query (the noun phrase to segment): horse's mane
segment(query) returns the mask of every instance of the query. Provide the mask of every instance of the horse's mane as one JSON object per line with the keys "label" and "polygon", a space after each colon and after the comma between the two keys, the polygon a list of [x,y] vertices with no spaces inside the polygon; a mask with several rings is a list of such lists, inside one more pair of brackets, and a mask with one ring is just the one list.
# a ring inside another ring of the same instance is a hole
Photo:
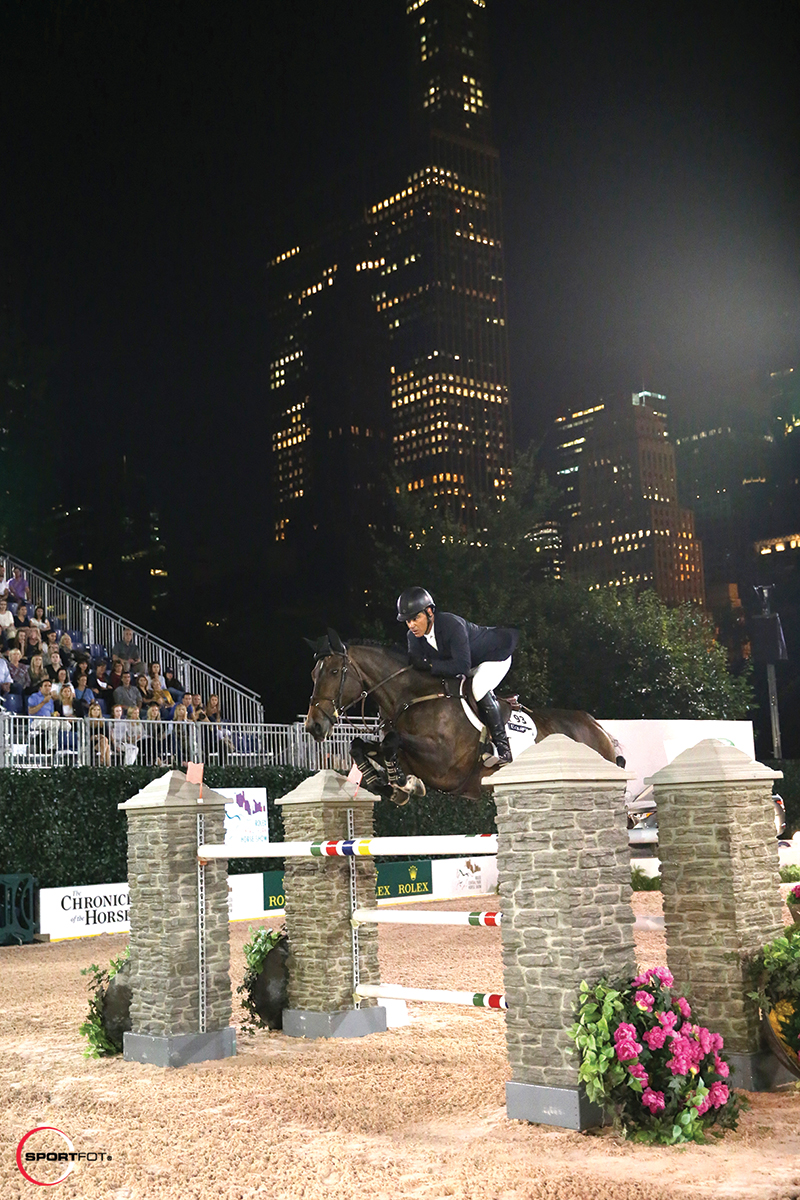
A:
{"label": "horse's mane", "polygon": [[347,643],[349,647],[363,647],[380,649],[399,663],[405,665],[407,661],[407,650],[397,644],[389,645],[373,639],[352,639]]}

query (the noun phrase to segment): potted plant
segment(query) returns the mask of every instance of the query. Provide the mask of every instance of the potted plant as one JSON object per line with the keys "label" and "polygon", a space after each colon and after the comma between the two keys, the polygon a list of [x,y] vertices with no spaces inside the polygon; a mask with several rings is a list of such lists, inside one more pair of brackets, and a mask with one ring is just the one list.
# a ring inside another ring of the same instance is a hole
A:
{"label": "potted plant", "polygon": [[762,1026],[767,1041],[778,1058],[791,1072],[800,1077],[800,935],[795,927],[789,927],[784,934],[768,943],[749,962],[749,973],[756,990],[749,993],[750,998],[757,1002],[762,1012]]}
{"label": "potted plant", "polygon": [[786,898],[786,903],[793,920],[796,925],[800,925],[800,883],[793,885]]}
{"label": "potted plant", "polygon": [[691,1021],[692,1011],[685,997],[673,994],[674,979],[668,970],[658,967],[616,985],[604,978],[591,988],[585,981],[581,984],[577,1023],[569,1031],[581,1056],[580,1077],[589,1099],[600,1104],[625,1136],[637,1141],[662,1144],[704,1141],[711,1125],[735,1129],[741,1102],[728,1084],[729,1065],[723,1055],[723,1037]]}

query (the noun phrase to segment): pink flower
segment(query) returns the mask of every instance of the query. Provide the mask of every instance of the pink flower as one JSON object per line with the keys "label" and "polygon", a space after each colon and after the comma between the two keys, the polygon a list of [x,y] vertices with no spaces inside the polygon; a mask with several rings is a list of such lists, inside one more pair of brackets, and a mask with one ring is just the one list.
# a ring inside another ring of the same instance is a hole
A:
{"label": "pink flower", "polygon": [[662,985],[663,987],[670,988],[674,985],[674,979],[672,973],[666,968],[658,967],[653,970],[655,975]]}
{"label": "pink flower", "polygon": [[790,894],[796,901],[800,901],[800,883],[797,883],[791,890]]}
{"label": "pink flower", "polygon": [[664,1028],[657,1026],[644,1033],[643,1039],[647,1044],[650,1050],[661,1049],[664,1045],[668,1036],[668,1031]]}
{"label": "pink flower", "polygon": [[634,1002],[641,1011],[648,1012],[652,1012],[655,1002],[652,994],[643,990],[637,990],[634,995]]}
{"label": "pink flower", "polygon": [[710,1105],[710,1101],[707,1095],[697,1106],[698,1115],[703,1115],[707,1112]]}
{"label": "pink flower", "polygon": [[663,1092],[656,1092],[647,1086],[643,1092],[641,1102],[644,1107],[648,1108],[653,1115],[663,1110],[665,1106],[665,1101]]}
{"label": "pink flower", "polygon": [[727,1085],[719,1081],[712,1083],[710,1088],[708,1097],[709,1105],[715,1108],[719,1108],[723,1106],[728,1102],[729,1096],[729,1089]]}
{"label": "pink flower", "polygon": [[708,1029],[704,1027],[698,1027],[697,1032],[698,1041],[703,1055],[704,1056],[711,1052],[712,1047],[711,1044],[712,1035]]}
{"label": "pink flower", "polygon": [[623,1038],[636,1039],[637,1031],[633,1024],[621,1022],[617,1027],[613,1035],[615,1042]]}
{"label": "pink flower", "polygon": [[673,975],[665,968],[658,967],[648,969],[633,979],[632,984],[633,988],[651,986],[655,981],[663,987],[672,987],[674,983]]}
{"label": "pink flower", "polygon": [[678,1019],[676,1014],[672,1012],[655,1013],[657,1019],[662,1026],[669,1032],[674,1030]]}
{"label": "pink flower", "polygon": [[625,1062],[636,1058],[643,1048],[635,1040],[628,1038],[618,1040],[615,1048],[617,1057],[620,1061]]}
{"label": "pink flower", "polygon": [[684,997],[680,997],[675,1001],[683,1017],[687,1019],[691,1016],[691,1008]]}
{"label": "pink flower", "polygon": [[723,1049],[724,1041],[721,1035],[717,1033],[712,1033],[710,1040],[710,1049],[716,1051]]}
{"label": "pink flower", "polygon": [[641,1082],[643,1087],[647,1087],[649,1080],[648,1074],[642,1064],[638,1062],[636,1062],[629,1065],[628,1070],[631,1076]]}
{"label": "pink flower", "polygon": [[729,1065],[716,1054],[715,1053],[714,1071],[719,1075],[725,1078],[729,1077]]}

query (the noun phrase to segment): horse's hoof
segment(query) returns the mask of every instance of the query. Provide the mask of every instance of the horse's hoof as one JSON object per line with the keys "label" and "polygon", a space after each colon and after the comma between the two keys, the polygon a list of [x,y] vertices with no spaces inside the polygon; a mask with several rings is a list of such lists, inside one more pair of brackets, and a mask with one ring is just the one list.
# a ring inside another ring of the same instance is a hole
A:
{"label": "horse's hoof", "polygon": [[408,791],[409,796],[418,797],[424,797],[426,794],[426,788],[422,780],[417,777],[412,775],[408,775],[406,784],[404,790]]}
{"label": "horse's hoof", "polygon": [[407,805],[410,799],[410,795],[405,792],[395,788],[392,791],[388,799],[397,806],[401,807]]}

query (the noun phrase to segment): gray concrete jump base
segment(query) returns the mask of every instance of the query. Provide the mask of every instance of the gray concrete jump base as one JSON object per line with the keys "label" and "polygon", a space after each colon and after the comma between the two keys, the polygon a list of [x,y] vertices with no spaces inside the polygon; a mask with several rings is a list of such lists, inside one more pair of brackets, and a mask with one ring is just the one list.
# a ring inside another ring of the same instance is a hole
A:
{"label": "gray concrete jump base", "polygon": [[532,1123],[551,1125],[578,1131],[600,1126],[605,1122],[602,1107],[588,1100],[582,1087],[551,1087],[512,1081],[506,1084],[506,1107],[507,1117]]}
{"label": "gray concrete jump base", "polygon": [[181,1034],[161,1036],[125,1032],[123,1036],[123,1057],[125,1061],[132,1061],[164,1067],[176,1067],[235,1056],[236,1052],[236,1031],[232,1026],[214,1032]]}
{"label": "gray concrete jump base", "polygon": [[346,1010],[334,1012],[319,1012],[285,1009],[282,1015],[282,1031],[287,1036],[312,1040],[323,1038],[354,1038],[387,1031],[386,1008],[381,1006]]}

